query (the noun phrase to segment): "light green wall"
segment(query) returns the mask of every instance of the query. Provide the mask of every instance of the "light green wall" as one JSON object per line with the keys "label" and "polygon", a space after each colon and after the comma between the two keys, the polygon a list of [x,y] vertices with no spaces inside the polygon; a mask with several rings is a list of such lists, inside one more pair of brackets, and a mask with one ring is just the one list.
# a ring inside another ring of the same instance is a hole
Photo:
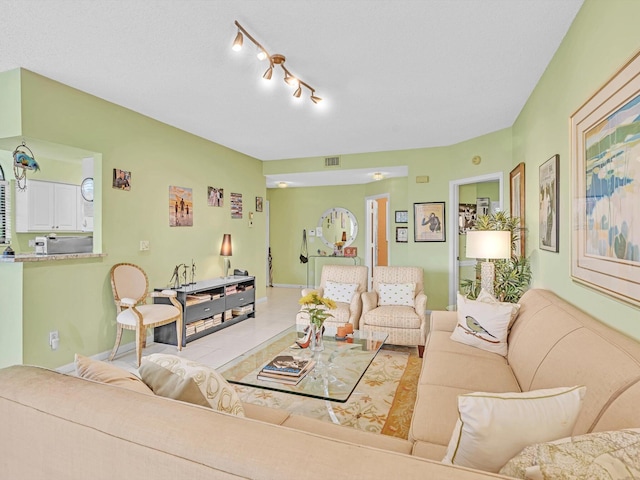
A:
{"label": "light green wall", "polygon": [[[28,263],[24,264],[24,362],[55,367],[71,362],[75,352],[91,355],[110,350],[115,337],[115,314],[108,274],[111,265],[120,262],[132,262],[146,269],[152,288],[166,286],[176,264],[196,262],[198,280],[218,276],[224,271],[219,251],[223,233],[231,233],[233,244],[232,266],[245,268],[256,277],[257,298],[265,296],[266,242],[265,213],[255,213],[253,227],[249,227],[248,212],[255,211],[255,197],[267,194],[260,161],[22,69],[21,76],[23,134],[28,137],[100,153],[102,157],[102,198],[104,206],[102,222],[104,259]],[[169,185],[193,188],[194,227],[169,227],[168,212]],[[132,186],[129,192],[111,188],[113,167],[132,171]],[[225,199],[223,208],[207,206],[207,186],[224,187]],[[230,192],[243,194],[244,219],[231,219],[229,197]],[[48,332],[55,329],[60,331],[60,349],[54,353],[48,346]],[[139,240],[150,240],[149,252],[139,252]],[[133,335],[126,335],[122,343],[133,341]],[[0,365],[5,360],[0,351]]]}
{"label": "light green wall", "polygon": [[[0,77],[0,113],[0,138],[17,136],[21,134],[21,118],[20,74],[18,69],[3,73]],[[4,164],[5,175],[9,174]]]}
{"label": "light green wall", "polygon": [[[513,167],[522,160],[526,165],[526,215],[528,231],[526,249],[532,260],[534,286],[551,289],[570,302],[616,328],[640,339],[640,313],[638,309],[619,302],[606,295],[571,281],[571,236],[572,232],[571,191],[570,116],[597,90],[626,63],[629,58],[640,49],[640,31],[637,20],[640,16],[640,2],[627,0],[586,0],[564,40],[513,126],[514,150]],[[560,231],[559,253],[538,250],[538,204],[537,191],[539,166],[554,154],[560,155],[559,207]]]}
{"label": "light green wall", "polygon": [[23,356],[23,323],[15,320],[22,317],[22,302],[17,300],[22,298],[22,291],[23,287],[22,278],[22,272],[23,268],[22,264],[15,264],[7,263],[5,264],[0,264],[0,296],[5,301],[0,301],[0,367],[21,363]]}
{"label": "light green wall", "polygon": [[[304,209],[304,213],[295,213],[294,219],[306,214],[314,222],[327,207],[342,206],[346,202],[356,205],[357,211],[364,213],[365,197],[390,193],[390,264],[395,265],[417,265],[424,269],[429,309],[444,309],[448,303],[448,242],[457,240],[446,237],[446,242],[413,242],[413,203],[446,201],[447,223],[449,215],[449,180],[478,176],[502,171],[507,178],[511,163],[511,129],[505,129],[448,147],[381,152],[341,156],[341,169],[349,169],[376,166],[403,165],[408,167],[408,177],[392,179],[360,185],[269,190],[271,202],[271,241],[272,251],[280,250],[280,233],[285,223],[294,229],[294,238],[290,238],[285,254],[274,260],[274,283],[286,284],[291,283],[298,284],[303,277],[303,269],[298,260],[302,222],[307,222],[303,216],[300,221],[290,220],[292,213]],[[263,170],[264,174],[323,170],[324,158],[304,158],[300,159],[264,162]],[[395,243],[394,210],[409,210],[409,243]],[[360,233],[357,242],[360,256],[364,259],[364,235]],[[430,176],[430,183],[416,183],[416,176]],[[473,165],[471,158],[476,155],[483,157],[480,165]]]}

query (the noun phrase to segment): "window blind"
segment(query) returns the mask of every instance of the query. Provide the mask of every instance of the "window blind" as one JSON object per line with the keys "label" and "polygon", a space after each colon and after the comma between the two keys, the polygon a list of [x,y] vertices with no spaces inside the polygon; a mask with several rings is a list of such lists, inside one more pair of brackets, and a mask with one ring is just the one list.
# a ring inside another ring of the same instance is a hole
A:
{"label": "window blind", "polygon": [[9,182],[0,180],[0,244],[9,244],[11,240],[11,212],[9,188]]}

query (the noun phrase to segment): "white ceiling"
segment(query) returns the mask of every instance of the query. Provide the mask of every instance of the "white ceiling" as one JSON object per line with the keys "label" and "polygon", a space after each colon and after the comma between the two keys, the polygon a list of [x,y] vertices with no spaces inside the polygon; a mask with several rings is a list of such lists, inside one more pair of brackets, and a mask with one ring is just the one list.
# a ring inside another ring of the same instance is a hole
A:
{"label": "white ceiling", "polygon": [[[83,0],[0,0],[0,72],[20,66],[262,160],[325,156],[449,145],[512,125],[582,4],[580,0]],[[236,33],[236,19],[271,53],[285,54],[287,68],[316,89],[316,94],[325,99],[319,109],[307,97],[296,102],[277,70],[268,89],[261,77],[269,62],[257,60],[248,40],[240,54],[230,48]]]}

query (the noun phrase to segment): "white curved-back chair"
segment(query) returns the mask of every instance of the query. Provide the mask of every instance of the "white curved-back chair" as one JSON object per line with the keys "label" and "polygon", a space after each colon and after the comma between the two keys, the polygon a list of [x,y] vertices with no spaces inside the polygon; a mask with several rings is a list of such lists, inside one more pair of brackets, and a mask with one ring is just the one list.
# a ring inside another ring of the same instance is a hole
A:
{"label": "white curved-back chair", "polygon": [[[140,267],[129,263],[120,263],[113,266],[110,271],[110,276],[113,295],[117,310],[117,332],[115,344],[108,360],[113,360],[120,344],[123,330],[134,330],[136,334],[137,365],[140,366],[142,350],[146,345],[146,329],[156,327],[175,322],[178,342],[178,350],[182,349],[182,305],[176,300],[177,292],[170,290],[164,290],[160,292],[149,292],[149,284],[147,275]],[[169,299],[172,304],[148,304],[144,303],[148,297],[164,297]]]}

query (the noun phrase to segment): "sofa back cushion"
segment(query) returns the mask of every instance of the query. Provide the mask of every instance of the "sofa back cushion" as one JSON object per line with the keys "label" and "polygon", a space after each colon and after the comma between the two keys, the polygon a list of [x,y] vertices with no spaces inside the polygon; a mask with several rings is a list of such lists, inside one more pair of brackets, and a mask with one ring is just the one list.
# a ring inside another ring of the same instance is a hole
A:
{"label": "sofa back cushion", "polygon": [[[601,430],[617,422],[626,423],[623,427],[640,427],[640,414],[624,405],[640,400],[640,389],[635,388],[633,393],[626,392],[640,380],[640,344],[599,322],[561,299],[551,292],[543,290],[529,290],[520,301],[521,307],[519,315],[510,333],[508,360],[523,391],[556,387],[572,384],[582,384],[588,388],[584,403],[573,433],[578,434],[588,433],[597,428]],[[599,420],[605,416],[608,420],[604,423]]]}

